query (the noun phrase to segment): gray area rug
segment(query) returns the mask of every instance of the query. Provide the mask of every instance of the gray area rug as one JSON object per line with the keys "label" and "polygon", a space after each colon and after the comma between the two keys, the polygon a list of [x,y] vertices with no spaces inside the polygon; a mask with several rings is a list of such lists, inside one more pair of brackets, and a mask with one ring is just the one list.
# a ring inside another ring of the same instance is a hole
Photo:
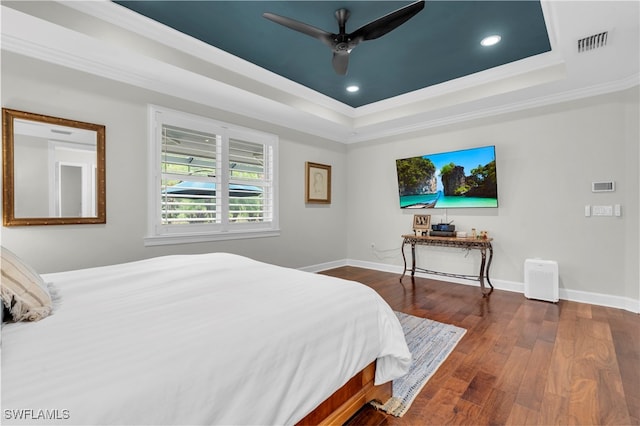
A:
{"label": "gray area rug", "polygon": [[465,333],[466,329],[430,320],[409,315],[399,312],[395,312],[401,323],[409,349],[412,355],[412,362],[409,372],[404,376],[393,381],[392,388],[392,397],[384,404],[371,403],[377,408],[395,416],[400,417],[405,414],[420,391],[453,350]]}

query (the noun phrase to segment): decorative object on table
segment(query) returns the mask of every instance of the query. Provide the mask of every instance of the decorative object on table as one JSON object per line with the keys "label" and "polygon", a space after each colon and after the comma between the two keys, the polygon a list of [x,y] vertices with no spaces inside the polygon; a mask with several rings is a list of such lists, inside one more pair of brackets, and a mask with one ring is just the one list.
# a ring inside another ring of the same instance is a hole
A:
{"label": "decorative object on table", "polygon": [[467,238],[467,233],[464,231],[457,231],[456,233],[456,237],[459,238]]}
{"label": "decorative object on table", "polygon": [[451,224],[451,222],[449,223],[443,223],[435,224],[431,226],[432,230],[437,231],[450,232],[454,232],[455,230],[455,225]]}
{"label": "decorative object on table", "polygon": [[308,203],[331,204],[331,166],[327,165],[310,162],[306,162],[305,167],[306,171],[305,176],[305,202]]}
{"label": "decorative object on table", "polygon": [[402,326],[409,349],[412,355],[412,361],[411,366],[407,374],[393,381],[392,388],[392,398],[383,404],[371,403],[377,408],[395,416],[400,417],[405,414],[420,391],[453,351],[466,332],[466,329],[451,325],[398,312],[395,312]]}
{"label": "decorative object on table", "polygon": [[432,229],[430,235],[434,236],[447,237],[456,237],[455,229],[455,225],[452,225],[450,221],[449,223],[443,223],[435,224],[431,226]]}
{"label": "decorative object on table", "polygon": [[429,230],[431,226],[431,215],[414,215],[413,226],[414,232],[416,236],[424,236],[429,234]]}

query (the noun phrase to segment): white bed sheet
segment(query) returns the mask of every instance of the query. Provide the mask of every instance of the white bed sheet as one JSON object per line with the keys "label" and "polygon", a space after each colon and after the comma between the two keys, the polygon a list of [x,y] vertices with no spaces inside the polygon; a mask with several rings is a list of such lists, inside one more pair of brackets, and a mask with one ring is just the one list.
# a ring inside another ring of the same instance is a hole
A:
{"label": "white bed sheet", "polygon": [[[411,357],[399,322],[389,306],[375,291],[358,283],[271,265],[227,253],[167,256],[118,265],[42,275],[59,290],[61,300],[53,315],[39,322],[10,324],[2,329],[2,423],[71,424],[189,424],[266,425],[292,424],[304,417],[356,373],[377,358],[376,385],[406,374]],[[28,417],[19,422],[17,415]],[[49,420],[36,417],[55,417]]]}

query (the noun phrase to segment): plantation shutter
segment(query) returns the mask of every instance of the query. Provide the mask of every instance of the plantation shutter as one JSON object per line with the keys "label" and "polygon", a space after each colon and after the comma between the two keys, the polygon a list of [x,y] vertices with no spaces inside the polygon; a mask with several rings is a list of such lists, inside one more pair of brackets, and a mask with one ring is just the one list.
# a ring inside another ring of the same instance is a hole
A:
{"label": "plantation shutter", "polygon": [[180,244],[184,243],[279,236],[278,204],[278,136],[217,121],[207,118],[151,105],[149,109],[150,124],[149,133],[150,170],[149,179],[149,234],[145,239],[145,245]]}
{"label": "plantation shutter", "polygon": [[229,206],[229,223],[256,222],[268,222],[272,220],[273,210],[272,181],[269,175],[272,165],[272,149],[270,145],[248,141],[231,137],[229,141],[229,190],[228,194]]}
{"label": "plantation shutter", "polygon": [[220,150],[220,136],[204,132],[163,124],[162,129],[161,168],[161,225],[192,224],[196,223],[205,224],[220,223],[219,207],[219,198],[216,192],[220,185],[217,169],[217,162]]}

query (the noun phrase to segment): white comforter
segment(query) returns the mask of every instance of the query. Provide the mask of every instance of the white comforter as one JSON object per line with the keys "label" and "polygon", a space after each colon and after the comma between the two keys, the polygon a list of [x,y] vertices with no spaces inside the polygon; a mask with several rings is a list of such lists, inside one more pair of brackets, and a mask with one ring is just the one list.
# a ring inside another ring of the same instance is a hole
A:
{"label": "white comforter", "polygon": [[118,265],[43,275],[59,291],[61,300],[52,316],[35,323],[7,324],[2,329],[2,424],[24,423],[93,424],[207,424],[252,425],[291,424],[301,419],[361,369],[377,358],[376,385],[404,375],[411,360],[400,324],[390,308],[374,290],[358,283],[271,265],[230,254],[216,253],[203,255],[169,256]]}

